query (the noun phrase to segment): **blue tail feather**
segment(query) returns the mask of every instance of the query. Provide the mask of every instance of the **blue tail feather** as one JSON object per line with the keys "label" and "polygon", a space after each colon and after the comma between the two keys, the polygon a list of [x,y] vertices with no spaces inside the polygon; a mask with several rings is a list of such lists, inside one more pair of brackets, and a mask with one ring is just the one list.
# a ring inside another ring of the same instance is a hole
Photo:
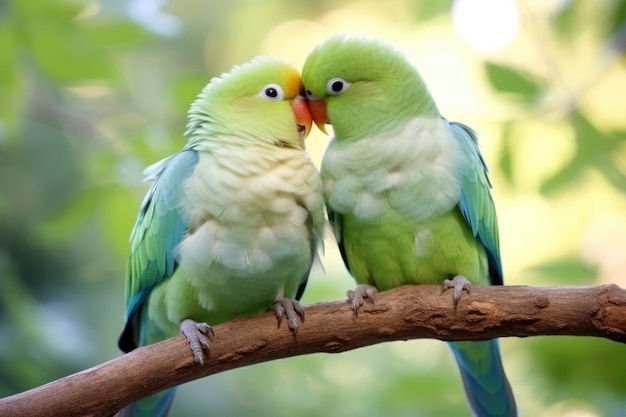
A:
{"label": "blue tail feather", "polygon": [[514,397],[502,365],[498,340],[476,342],[459,342],[449,343],[460,370],[467,397],[475,417],[517,417],[518,415]]}
{"label": "blue tail feather", "polygon": [[172,388],[143,399],[126,407],[119,412],[115,417],[166,417],[172,404],[175,393],[175,388]]}

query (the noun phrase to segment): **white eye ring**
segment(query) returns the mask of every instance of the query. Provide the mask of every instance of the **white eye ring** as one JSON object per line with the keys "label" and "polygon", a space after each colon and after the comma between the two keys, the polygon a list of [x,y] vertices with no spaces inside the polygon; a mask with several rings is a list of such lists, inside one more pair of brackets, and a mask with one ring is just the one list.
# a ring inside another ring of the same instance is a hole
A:
{"label": "white eye ring", "polygon": [[339,95],[346,91],[351,84],[351,83],[341,78],[331,78],[327,83],[327,93],[335,96]]}
{"label": "white eye ring", "polygon": [[280,101],[284,99],[284,91],[279,85],[275,84],[268,84],[260,91],[258,95],[262,97],[271,101]]}

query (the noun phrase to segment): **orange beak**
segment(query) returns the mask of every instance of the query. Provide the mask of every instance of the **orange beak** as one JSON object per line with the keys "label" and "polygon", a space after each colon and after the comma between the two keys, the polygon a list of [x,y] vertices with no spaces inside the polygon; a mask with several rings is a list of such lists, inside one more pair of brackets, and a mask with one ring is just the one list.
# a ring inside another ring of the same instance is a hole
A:
{"label": "orange beak", "polygon": [[310,111],[311,111],[313,119],[316,125],[323,133],[328,134],[325,128],[325,124],[328,123],[327,107],[325,102],[320,99],[310,99],[309,102]]}
{"label": "orange beak", "polygon": [[299,95],[292,100],[291,105],[293,112],[295,116],[299,131],[304,134],[304,138],[306,138],[311,130],[313,118],[312,114],[306,99]]}

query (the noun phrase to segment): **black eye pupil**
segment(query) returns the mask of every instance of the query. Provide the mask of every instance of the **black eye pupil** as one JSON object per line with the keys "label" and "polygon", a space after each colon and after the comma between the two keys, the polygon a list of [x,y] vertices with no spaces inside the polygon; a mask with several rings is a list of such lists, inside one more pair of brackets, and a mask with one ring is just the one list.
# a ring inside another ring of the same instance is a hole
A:
{"label": "black eye pupil", "polygon": [[312,91],[307,89],[306,91],[305,89],[305,93],[307,97],[309,97],[313,95]]}
{"label": "black eye pupil", "polygon": [[332,83],[331,88],[333,92],[340,92],[343,88],[344,86],[342,81],[336,81]]}
{"label": "black eye pupil", "polygon": [[278,96],[278,92],[275,88],[271,87],[265,90],[266,95],[271,98],[275,98]]}

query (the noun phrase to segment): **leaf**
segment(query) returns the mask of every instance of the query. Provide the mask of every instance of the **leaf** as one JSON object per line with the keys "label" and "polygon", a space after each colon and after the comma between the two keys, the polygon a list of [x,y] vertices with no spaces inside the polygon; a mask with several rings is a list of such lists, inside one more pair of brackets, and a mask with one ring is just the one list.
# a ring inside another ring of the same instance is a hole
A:
{"label": "leaf", "polygon": [[626,29],[626,1],[617,1],[613,3],[614,9],[606,13],[608,17],[607,28],[607,35],[612,36],[622,29],[622,31]]}
{"label": "leaf", "polygon": [[452,8],[453,0],[447,0],[443,1],[439,0],[440,1],[418,1],[413,4],[414,11],[414,15],[417,21],[426,21],[443,14],[448,14]]}
{"label": "leaf", "polygon": [[501,137],[502,147],[500,151],[499,167],[499,171],[510,185],[514,185],[513,162],[513,153],[515,149],[513,145],[512,133],[513,129],[513,123],[509,122],[504,122]]}
{"label": "leaf", "polygon": [[579,29],[580,18],[579,20],[580,10],[583,5],[581,1],[577,0],[571,0],[564,3],[564,5],[560,10],[553,20],[554,27],[557,33],[562,39],[566,40],[574,38],[580,28]]}
{"label": "leaf", "polygon": [[89,20],[85,22],[80,27],[85,36],[92,42],[100,46],[109,47],[119,49],[125,47],[129,48],[134,47],[150,38],[150,34],[140,26],[130,21],[118,20],[107,20],[102,19],[98,20]]}
{"label": "leaf", "polygon": [[11,8],[15,16],[24,22],[38,20],[43,20],[68,23],[77,16],[86,5],[87,1],[83,0],[71,1],[45,1],[41,2],[31,1],[15,1],[11,2]]}
{"label": "leaf", "polygon": [[579,158],[574,157],[571,161],[556,173],[541,184],[540,188],[540,192],[545,195],[550,195],[569,185],[571,185],[576,181],[584,166]]}
{"label": "leaf", "polygon": [[114,78],[114,68],[109,57],[91,42],[77,29],[74,23],[64,26],[48,21],[41,21],[29,26],[32,53],[43,72],[53,79],[62,83],[83,81],[97,79],[109,79]]}
{"label": "leaf", "polygon": [[488,62],[485,62],[485,68],[489,82],[494,89],[500,92],[514,95],[517,99],[528,102],[534,101],[543,89],[543,83],[529,75],[521,72],[512,67]]}
{"label": "leaf", "polygon": [[12,2],[11,17],[19,29],[18,31],[20,46],[31,54],[40,70],[54,82],[66,83],[97,79],[112,79],[114,74],[111,55],[106,54],[98,44],[93,42],[85,33],[83,29],[85,25],[84,20],[76,19],[88,2],[80,1],[26,2]]}
{"label": "leaf", "polygon": [[615,187],[620,189],[626,192],[626,173],[624,172],[624,168],[620,169],[620,168],[611,157],[611,155],[606,155],[608,162],[604,164],[599,164],[596,166],[609,182],[611,182]]}
{"label": "leaf", "polygon": [[610,141],[608,136],[602,132],[583,114],[578,111],[574,111],[570,116],[571,123],[575,133],[575,137],[579,147],[579,151],[585,154],[588,159],[593,159],[599,155],[604,153],[610,150]]}
{"label": "leaf", "polygon": [[579,147],[577,151],[577,157],[583,164],[593,167],[602,173],[615,187],[626,190],[626,176],[623,169],[614,155],[619,152],[624,142],[623,135],[602,131],[583,114],[579,112],[575,112],[572,116],[572,124],[575,131],[575,136]]}
{"label": "leaf", "polygon": [[0,100],[0,143],[15,138],[19,129],[20,115],[23,105],[25,95],[24,92],[24,81],[19,59],[18,54],[18,47],[14,29],[12,24],[8,23],[0,22],[0,91],[2,91],[2,97]]}
{"label": "leaf", "polygon": [[621,167],[619,159],[614,157],[624,142],[623,137],[618,134],[602,132],[582,113],[575,111],[570,116],[570,122],[573,129],[577,147],[574,157],[558,172],[543,183],[540,190],[543,194],[550,194],[575,182],[586,168],[594,168],[604,175],[606,179],[619,189],[626,190],[626,172]]}

